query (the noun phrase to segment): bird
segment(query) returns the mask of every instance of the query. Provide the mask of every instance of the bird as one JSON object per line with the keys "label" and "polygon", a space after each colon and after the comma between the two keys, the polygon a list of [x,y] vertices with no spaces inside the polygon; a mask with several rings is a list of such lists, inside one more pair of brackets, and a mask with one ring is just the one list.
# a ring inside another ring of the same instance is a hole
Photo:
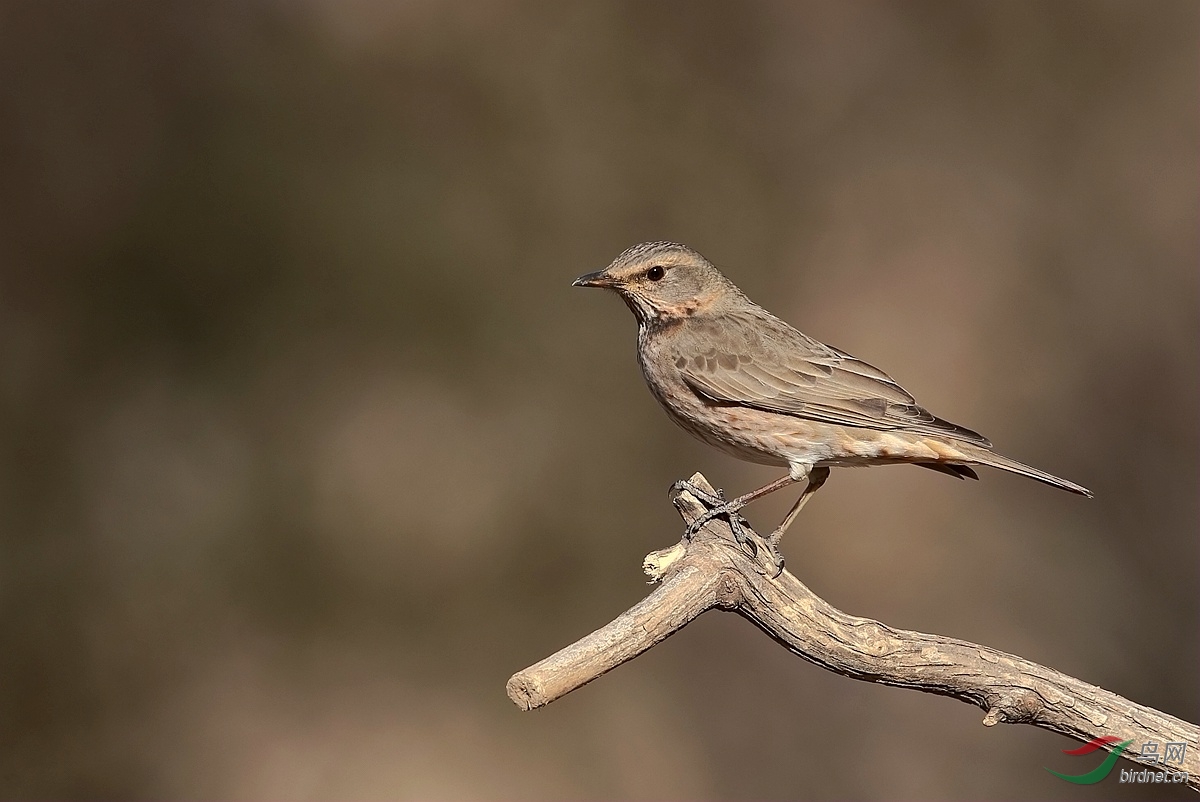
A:
{"label": "bird", "polygon": [[744,461],[786,468],[783,477],[728,501],[720,490],[715,496],[687,482],[676,482],[674,489],[691,491],[708,509],[687,527],[685,541],[715,517],[727,517],[737,540],[752,551],[757,548],[744,532],[740,510],[754,500],[802,481],[805,489],[766,541],[781,571],[778,543],[803,508],[829,477],[831,467],[862,467],[889,464],[912,464],[963,479],[979,479],[972,465],[991,466],[1087,497],[1094,495],[1085,487],[994,452],[992,443],[979,433],[933,415],[885,372],[845,352],[808,336],[756,304],[706,258],[686,245],[658,240],[629,247],[602,270],[579,276],[572,286],[609,289],[621,297],[638,321],[638,363],[650,391],[674,422],[700,440]]}

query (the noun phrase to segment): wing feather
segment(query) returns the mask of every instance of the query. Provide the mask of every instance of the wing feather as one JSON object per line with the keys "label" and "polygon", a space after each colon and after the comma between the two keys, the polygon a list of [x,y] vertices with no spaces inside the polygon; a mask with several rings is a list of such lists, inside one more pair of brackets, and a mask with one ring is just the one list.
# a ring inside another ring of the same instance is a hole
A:
{"label": "wing feather", "polygon": [[988,448],[992,444],[978,433],[933,416],[886,373],[846,353],[813,340],[757,306],[751,311],[727,314],[711,321],[693,320],[693,336],[686,341],[706,345],[704,353],[683,354],[683,379],[694,391],[716,403],[737,405],[840,425],[885,429],[898,429],[955,438]]}

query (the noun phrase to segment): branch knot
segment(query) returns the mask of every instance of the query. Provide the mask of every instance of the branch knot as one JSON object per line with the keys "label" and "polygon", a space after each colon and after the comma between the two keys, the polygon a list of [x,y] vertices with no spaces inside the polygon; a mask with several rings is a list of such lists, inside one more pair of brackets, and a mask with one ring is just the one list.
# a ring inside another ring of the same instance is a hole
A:
{"label": "branch knot", "polygon": [[1002,694],[996,702],[991,703],[983,721],[984,726],[990,727],[1000,723],[1029,723],[1037,720],[1039,713],[1043,710],[1044,705],[1040,697],[1031,690],[1022,690],[1016,693]]}
{"label": "branch knot", "polygon": [[722,571],[716,588],[715,605],[725,609],[736,609],[744,599],[741,576],[731,569]]}

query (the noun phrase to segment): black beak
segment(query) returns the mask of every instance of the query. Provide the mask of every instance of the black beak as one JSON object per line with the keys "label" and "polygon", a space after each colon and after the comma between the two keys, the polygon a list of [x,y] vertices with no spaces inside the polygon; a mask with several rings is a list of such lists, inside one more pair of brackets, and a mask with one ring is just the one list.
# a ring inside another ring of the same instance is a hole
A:
{"label": "black beak", "polygon": [[572,286],[581,287],[590,287],[613,288],[617,286],[619,282],[609,275],[604,271],[596,271],[598,272],[589,273],[579,277],[572,284]]}

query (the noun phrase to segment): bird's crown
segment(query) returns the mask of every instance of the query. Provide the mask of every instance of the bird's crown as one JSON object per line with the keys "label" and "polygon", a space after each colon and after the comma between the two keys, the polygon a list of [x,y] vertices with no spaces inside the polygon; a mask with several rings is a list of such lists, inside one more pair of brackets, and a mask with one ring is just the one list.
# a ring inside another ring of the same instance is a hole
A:
{"label": "bird's crown", "polygon": [[610,268],[618,268],[656,258],[692,259],[707,263],[706,259],[697,252],[686,245],[669,241],[654,241],[641,243],[628,248],[616,257],[611,264]]}

